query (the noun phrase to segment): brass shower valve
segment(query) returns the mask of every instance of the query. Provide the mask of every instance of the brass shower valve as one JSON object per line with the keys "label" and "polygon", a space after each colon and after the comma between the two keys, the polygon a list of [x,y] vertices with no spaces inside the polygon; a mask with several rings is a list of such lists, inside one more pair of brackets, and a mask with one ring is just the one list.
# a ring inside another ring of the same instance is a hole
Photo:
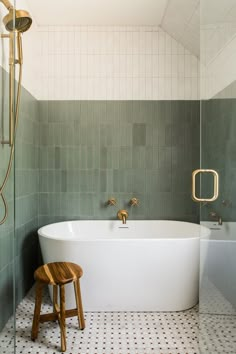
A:
{"label": "brass shower valve", "polygon": [[111,206],[116,206],[117,202],[118,201],[114,198],[110,198],[107,202],[108,205]]}
{"label": "brass shower valve", "polygon": [[138,198],[132,198],[129,203],[130,203],[131,206],[139,206],[140,202]]}

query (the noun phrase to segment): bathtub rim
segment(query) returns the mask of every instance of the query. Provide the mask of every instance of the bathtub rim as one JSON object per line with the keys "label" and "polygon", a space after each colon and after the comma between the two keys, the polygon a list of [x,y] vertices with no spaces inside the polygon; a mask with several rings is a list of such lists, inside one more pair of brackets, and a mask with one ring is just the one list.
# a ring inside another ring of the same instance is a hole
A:
{"label": "bathtub rim", "polygon": [[145,238],[145,237],[140,238],[130,237],[118,238],[120,237],[113,238],[105,237],[101,238],[89,239],[84,239],[86,238],[81,239],[72,237],[64,238],[53,236],[49,236],[51,235],[45,233],[43,229],[49,226],[54,225],[64,224],[74,222],[102,222],[106,221],[114,222],[121,223],[117,220],[110,220],[104,219],[105,220],[90,219],[92,220],[85,219],[81,220],[77,219],[75,220],[71,220],[63,221],[47,224],[41,227],[37,230],[38,236],[41,237],[59,242],[99,242],[110,241],[108,242],[123,241],[127,242],[130,241],[143,241],[148,242],[153,241],[157,242],[158,241],[182,241],[199,240],[203,237],[207,237],[211,232],[209,228],[203,225],[190,222],[175,220],[129,220],[135,222],[159,222],[157,221],[166,222],[172,222],[180,224],[184,224],[195,225],[199,227],[199,229],[204,231],[204,236],[202,231],[198,235],[194,236],[182,237],[167,237],[169,236],[163,237],[164,236],[153,238],[149,237]]}

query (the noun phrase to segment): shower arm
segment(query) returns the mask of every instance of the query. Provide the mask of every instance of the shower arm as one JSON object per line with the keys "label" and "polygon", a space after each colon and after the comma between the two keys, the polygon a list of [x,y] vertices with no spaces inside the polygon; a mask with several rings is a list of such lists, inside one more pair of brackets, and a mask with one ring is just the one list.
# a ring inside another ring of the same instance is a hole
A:
{"label": "shower arm", "polygon": [[8,0],[0,0],[0,3],[1,1],[8,10],[9,10],[14,8],[10,1]]}

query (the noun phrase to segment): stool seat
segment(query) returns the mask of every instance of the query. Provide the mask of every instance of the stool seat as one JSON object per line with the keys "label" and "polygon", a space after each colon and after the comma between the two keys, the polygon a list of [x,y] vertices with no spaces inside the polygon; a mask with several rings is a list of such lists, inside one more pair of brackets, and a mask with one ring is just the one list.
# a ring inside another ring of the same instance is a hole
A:
{"label": "stool seat", "polygon": [[35,272],[34,275],[35,280],[49,285],[55,285],[66,284],[72,282],[73,282],[83,276],[83,272],[82,268],[78,265],[73,263],[67,262],[52,262],[54,263],[49,263],[39,267]]}
{"label": "stool seat", "polygon": [[[58,320],[61,331],[61,350],[62,352],[66,351],[66,318],[76,316],[78,317],[79,327],[82,331],[85,327],[85,323],[84,319],[81,294],[80,289],[80,284],[79,280],[83,274],[82,268],[76,264],[68,262],[52,262],[39,267],[34,273],[34,277],[36,281],[36,293],[34,313],[31,335],[31,339],[34,340],[38,337],[39,323]],[[51,313],[41,314],[41,308],[43,289],[45,285],[53,285],[53,312]],[[65,305],[65,285],[73,282],[76,302],[76,308],[66,310]],[[58,302],[58,292],[60,299],[60,305]]]}

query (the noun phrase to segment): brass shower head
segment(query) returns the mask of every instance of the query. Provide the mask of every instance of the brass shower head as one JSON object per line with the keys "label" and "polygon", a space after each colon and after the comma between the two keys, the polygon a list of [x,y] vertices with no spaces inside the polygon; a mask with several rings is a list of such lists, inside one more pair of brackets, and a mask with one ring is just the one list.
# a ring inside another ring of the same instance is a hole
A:
{"label": "brass shower head", "polygon": [[3,18],[3,22],[7,31],[11,32],[15,30],[22,33],[23,32],[27,31],[30,27],[32,23],[32,19],[29,13],[25,10],[16,10],[10,2],[9,0],[0,0],[9,11],[9,13]]}
{"label": "brass shower head", "polygon": [[[32,23],[32,19],[30,15],[27,11],[23,10],[15,10],[15,12],[13,8],[10,8],[9,13],[3,18],[3,22],[7,31],[11,32],[14,30],[15,30],[22,33],[23,32],[27,31],[30,27]],[[15,21],[14,19],[15,16]]]}

